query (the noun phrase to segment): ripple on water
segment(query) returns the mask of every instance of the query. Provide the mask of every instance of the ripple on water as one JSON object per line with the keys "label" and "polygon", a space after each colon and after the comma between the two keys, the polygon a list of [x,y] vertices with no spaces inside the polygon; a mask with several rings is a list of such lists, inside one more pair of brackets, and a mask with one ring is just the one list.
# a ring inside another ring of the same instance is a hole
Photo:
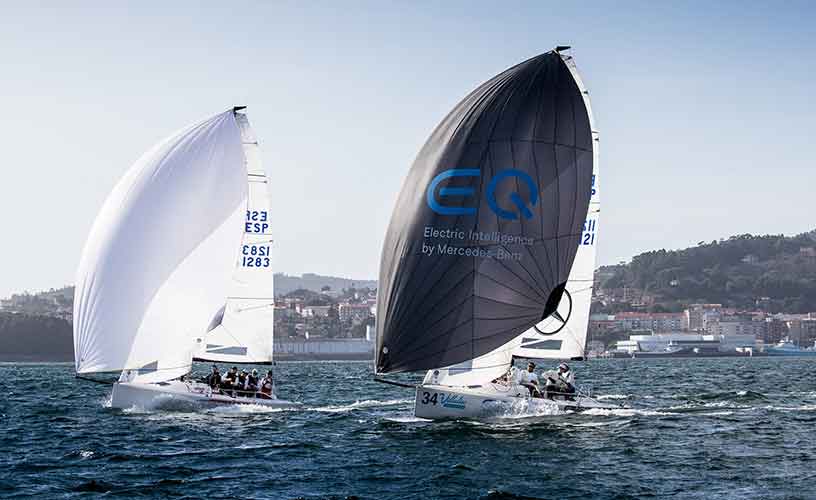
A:
{"label": "ripple on water", "polygon": [[[581,381],[594,385],[600,399],[625,400],[631,408],[574,413],[543,406],[504,407],[485,421],[432,422],[414,417],[412,392],[372,382],[369,363],[280,363],[276,369],[282,397],[305,402],[302,409],[284,409],[236,405],[205,410],[198,408],[109,409],[110,387],[75,381],[70,365],[0,365],[0,419],[0,497],[83,498],[99,496],[130,497],[356,498],[392,500],[438,498],[532,499],[553,497],[553,491],[565,498],[795,498],[810,490],[816,443],[811,434],[816,417],[816,362],[754,358],[749,360],[609,360],[574,364]],[[319,377],[327,384],[298,384]]]}

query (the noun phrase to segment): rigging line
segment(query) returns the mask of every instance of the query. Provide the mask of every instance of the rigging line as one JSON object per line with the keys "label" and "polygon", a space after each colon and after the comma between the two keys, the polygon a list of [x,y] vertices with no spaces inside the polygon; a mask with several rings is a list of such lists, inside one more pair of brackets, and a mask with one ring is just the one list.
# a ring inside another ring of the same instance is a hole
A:
{"label": "rigging line", "polygon": [[170,367],[157,368],[153,369],[146,369],[145,367],[137,368],[125,368],[114,370],[117,371],[127,371],[131,372],[134,371],[138,372],[145,371],[145,373],[150,373],[164,371],[174,370],[187,367],[190,368],[193,362],[187,364]]}
{"label": "rigging line", "polygon": [[264,308],[269,308],[267,307],[275,305],[270,303],[266,303],[264,304],[251,306],[237,309],[237,312],[240,313],[246,311],[250,311],[259,309]]}

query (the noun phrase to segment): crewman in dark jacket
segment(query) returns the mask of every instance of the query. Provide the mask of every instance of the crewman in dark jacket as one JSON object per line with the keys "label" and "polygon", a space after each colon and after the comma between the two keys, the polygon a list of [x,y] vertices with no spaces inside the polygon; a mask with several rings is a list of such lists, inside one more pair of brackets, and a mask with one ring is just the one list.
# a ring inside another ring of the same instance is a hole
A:
{"label": "crewman in dark jacket", "polygon": [[240,373],[237,378],[237,385],[238,395],[245,397],[247,396],[246,391],[247,373],[246,369],[242,369]]}
{"label": "crewman in dark jacket", "polygon": [[247,377],[246,388],[249,397],[255,397],[255,394],[258,390],[259,379],[257,369],[253,369],[251,373]]}
{"label": "crewman in dark jacket", "polygon": [[220,386],[221,382],[221,376],[217,366],[215,363],[212,367],[212,371],[207,378],[207,382],[210,388],[214,391],[218,390]]}
{"label": "crewman in dark jacket", "polygon": [[237,378],[238,376],[237,367],[233,366],[222,379],[222,389],[234,397],[235,395],[235,390],[237,387]]}

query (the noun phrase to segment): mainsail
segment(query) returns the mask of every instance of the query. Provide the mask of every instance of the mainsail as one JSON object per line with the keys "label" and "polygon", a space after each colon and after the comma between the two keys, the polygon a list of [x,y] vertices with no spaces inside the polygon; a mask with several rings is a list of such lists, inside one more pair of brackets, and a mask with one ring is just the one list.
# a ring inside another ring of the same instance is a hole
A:
{"label": "mainsail", "polygon": [[74,342],[76,370],[78,374],[119,371],[145,382],[168,380],[186,373],[191,366],[194,335],[206,328],[214,312],[223,304],[233,277],[236,242],[241,241],[243,208],[247,194],[247,175],[240,128],[232,109],[176,133],[147,152],[131,167],[109,195],[94,223],[82,254],[76,285],[74,307]]}
{"label": "mainsail", "polygon": [[593,142],[589,114],[583,92],[563,57],[557,50],[542,54],[511,68],[483,84],[461,101],[434,131],[415,160],[399,196],[386,236],[381,263],[377,327],[376,370],[380,373],[420,370],[466,362],[498,348],[557,312],[578,247],[589,204],[593,166]]}
{"label": "mainsail", "polygon": [[261,162],[257,139],[245,114],[236,114],[236,120],[240,129],[246,163],[246,172],[248,184],[248,195],[245,206],[240,208],[244,231],[239,246],[233,277],[225,303],[214,313],[213,318],[206,330],[196,337],[197,349],[195,355],[196,360],[238,363],[271,363],[273,354],[274,295],[273,284],[271,221],[267,176]]}

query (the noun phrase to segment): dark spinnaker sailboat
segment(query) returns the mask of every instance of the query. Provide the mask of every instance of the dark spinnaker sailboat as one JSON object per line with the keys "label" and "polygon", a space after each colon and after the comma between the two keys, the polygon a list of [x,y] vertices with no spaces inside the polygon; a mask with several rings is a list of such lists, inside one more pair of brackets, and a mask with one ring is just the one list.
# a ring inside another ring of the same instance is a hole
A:
{"label": "dark spinnaker sailboat", "polygon": [[[549,318],[557,317],[587,218],[593,187],[595,144],[588,98],[570,56],[561,53],[569,47],[560,47],[518,64],[487,81],[462,100],[435,129],[414,162],[398,198],[385,239],[380,270],[375,367],[377,374],[436,369],[469,362],[502,349]],[[431,417],[476,416],[495,399],[528,397],[529,392],[506,376],[502,388],[493,381],[460,387],[436,386],[433,395],[422,385],[417,388],[417,415]],[[428,395],[426,404],[419,406],[424,394]]]}

